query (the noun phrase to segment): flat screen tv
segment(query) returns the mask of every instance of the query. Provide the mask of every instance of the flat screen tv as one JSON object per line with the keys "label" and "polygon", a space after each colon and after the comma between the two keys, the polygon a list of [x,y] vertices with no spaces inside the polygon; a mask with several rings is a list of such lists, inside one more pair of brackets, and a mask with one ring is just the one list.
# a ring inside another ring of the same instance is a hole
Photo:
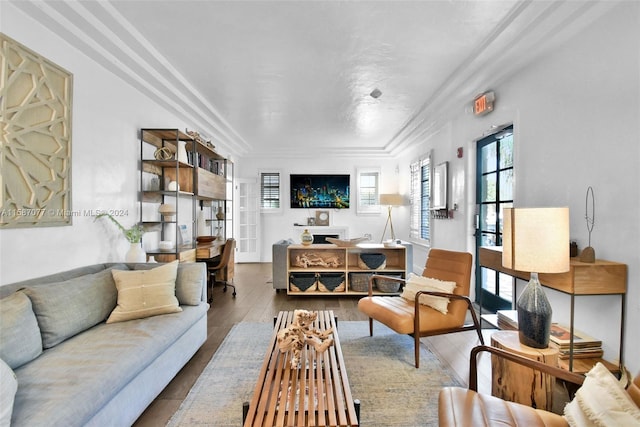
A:
{"label": "flat screen tv", "polygon": [[291,208],[325,208],[342,209],[349,208],[350,194],[350,175],[346,174],[320,174],[316,175],[310,174],[290,174],[290,194]]}

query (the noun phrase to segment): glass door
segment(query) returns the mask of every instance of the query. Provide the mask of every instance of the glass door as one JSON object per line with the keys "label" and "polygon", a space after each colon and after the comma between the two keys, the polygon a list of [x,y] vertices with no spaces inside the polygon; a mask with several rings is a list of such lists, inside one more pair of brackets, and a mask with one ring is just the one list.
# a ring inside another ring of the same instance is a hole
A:
{"label": "glass door", "polygon": [[[513,125],[509,125],[495,133],[477,141],[476,196],[477,209],[476,216],[476,261],[478,258],[478,249],[482,246],[502,246],[502,213],[504,208],[513,207],[513,179],[514,175],[513,160]],[[481,266],[476,262],[476,301],[484,308],[492,312],[502,309],[508,309],[512,308],[513,292],[513,278]]]}

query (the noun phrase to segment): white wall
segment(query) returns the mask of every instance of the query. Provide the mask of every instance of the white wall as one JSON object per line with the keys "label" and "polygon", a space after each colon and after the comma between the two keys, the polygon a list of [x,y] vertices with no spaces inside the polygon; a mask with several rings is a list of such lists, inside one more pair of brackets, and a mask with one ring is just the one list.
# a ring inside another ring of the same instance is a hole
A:
{"label": "white wall", "polygon": [[129,226],[138,221],[139,131],[140,127],[175,127],[183,129],[191,125],[172,115],[85,56],[80,53],[7,2],[0,2],[0,31],[74,74],[72,133],[72,210],[78,213],[71,226],[13,229],[0,229],[0,285],[65,270],[75,267],[101,262],[122,261],[128,248],[128,243],[111,223],[105,220],[94,221],[93,217],[81,216],[84,211],[102,209],[122,209],[128,211],[128,216],[120,218],[123,225]]}
{"label": "white wall", "polygon": [[[571,236],[583,248],[589,243],[585,219],[585,197],[588,185],[594,188],[596,209],[592,243],[599,258],[628,264],[628,282],[625,362],[634,373],[640,371],[638,330],[634,327],[640,322],[640,220],[639,166],[640,162],[640,64],[640,6],[630,2],[616,8],[585,31],[554,52],[538,58],[503,82],[488,81],[478,92],[490,86],[497,94],[496,111],[481,118],[474,117],[465,106],[459,106],[456,113],[438,123],[440,131],[405,155],[400,162],[409,162],[413,157],[432,148],[435,164],[449,160],[454,181],[451,202],[461,206],[453,220],[436,220],[433,226],[433,247],[473,250],[472,226],[474,210],[475,156],[474,142],[492,126],[513,122],[515,127],[515,205],[521,207],[570,206]],[[612,359],[618,356],[620,297],[594,297],[576,298],[576,327],[605,341],[605,358]],[[557,292],[548,291],[554,310],[554,321],[568,322],[570,297]],[[425,251],[416,251],[414,264],[424,263]],[[456,158],[456,149],[459,145],[465,148],[465,160]],[[459,188],[462,180],[467,189]]]}
{"label": "white wall", "polygon": [[[281,186],[283,207],[282,212],[261,215],[260,262],[271,262],[271,245],[277,241],[290,238],[299,242],[300,232],[294,229],[294,223],[306,224],[306,218],[315,216],[315,209],[291,209],[289,198],[289,174],[327,174],[331,173],[350,174],[351,178],[350,209],[334,209],[330,211],[330,226],[345,226],[349,228],[349,238],[361,237],[371,233],[373,242],[380,242],[387,218],[386,208],[381,210],[380,214],[356,215],[356,178],[358,168],[377,167],[381,168],[381,193],[394,193],[400,191],[400,174],[396,172],[397,162],[384,159],[353,159],[337,158],[335,159],[289,159],[285,160],[271,159],[244,159],[236,164],[236,177],[257,180],[260,172],[278,171],[281,175]],[[402,214],[406,207],[398,207],[393,209],[394,231],[403,228],[401,222]],[[387,229],[386,238],[390,238],[390,231]],[[398,219],[397,225],[395,219],[397,215]]]}

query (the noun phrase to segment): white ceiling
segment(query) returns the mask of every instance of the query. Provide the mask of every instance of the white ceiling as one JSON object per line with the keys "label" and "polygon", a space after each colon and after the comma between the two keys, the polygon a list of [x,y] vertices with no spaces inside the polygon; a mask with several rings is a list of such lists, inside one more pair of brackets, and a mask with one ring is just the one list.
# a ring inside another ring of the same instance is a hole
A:
{"label": "white ceiling", "polygon": [[[114,0],[106,1],[18,1],[14,3],[76,47],[175,112],[230,155],[268,157],[311,157],[319,154],[385,156],[397,154],[429,130],[429,122],[447,108],[459,108],[481,92],[552,45],[575,33],[611,5],[593,1],[447,0],[402,1],[154,1]],[[377,87],[383,93],[377,100],[369,95]]]}

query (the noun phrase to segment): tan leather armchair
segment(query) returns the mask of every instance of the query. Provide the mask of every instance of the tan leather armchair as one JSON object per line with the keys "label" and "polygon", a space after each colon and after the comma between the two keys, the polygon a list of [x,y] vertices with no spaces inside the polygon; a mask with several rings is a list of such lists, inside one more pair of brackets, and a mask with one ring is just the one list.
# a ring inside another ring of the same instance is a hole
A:
{"label": "tan leather armchair", "polygon": [[[377,320],[400,334],[408,334],[414,336],[415,346],[415,367],[419,368],[419,339],[422,337],[469,330],[476,330],[481,343],[484,344],[479,321],[469,298],[471,270],[473,263],[472,255],[468,253],[436,249],[431,249],[428,256],[423,276],[457,283],[453,293],[433,292],[421,291],[416,294],[415,301],[411,301],[399,296],[373,296],[373,282],[379,278],[405,283],[403,279],[375,275],[370,278],[368,296],[359,300],[358,305],[359,310],[369,316],[369,335],[373,336],[373,320]],[[447,315],[441,312],[418,302],[420,294],[446,297],[450,299]],[[465,324],[467,311],[471,313],[473,324]]]}
{"label": "tan leather armchair", "polygon": [[[439,394],[438,414],[440,427],[450,427],[454,426],[469,427],[518,426],[534,427],[541,426],[549,427],[568,426],[567,420],[561,415],[539,409],[535,409],[525,405],[507,401],[497,397],[483,394],[477,392],[477,355],[482,352],[488,352],[492,354],[552,375],[578,387],[586,380],[584,376],[517,355],[504,350],[482,345],[471,350],[469,388],[465,389],[460,387],[445,387]],[[638,375],[628,387],[627,392],[636,405],[640,404],[640,375]]]}

